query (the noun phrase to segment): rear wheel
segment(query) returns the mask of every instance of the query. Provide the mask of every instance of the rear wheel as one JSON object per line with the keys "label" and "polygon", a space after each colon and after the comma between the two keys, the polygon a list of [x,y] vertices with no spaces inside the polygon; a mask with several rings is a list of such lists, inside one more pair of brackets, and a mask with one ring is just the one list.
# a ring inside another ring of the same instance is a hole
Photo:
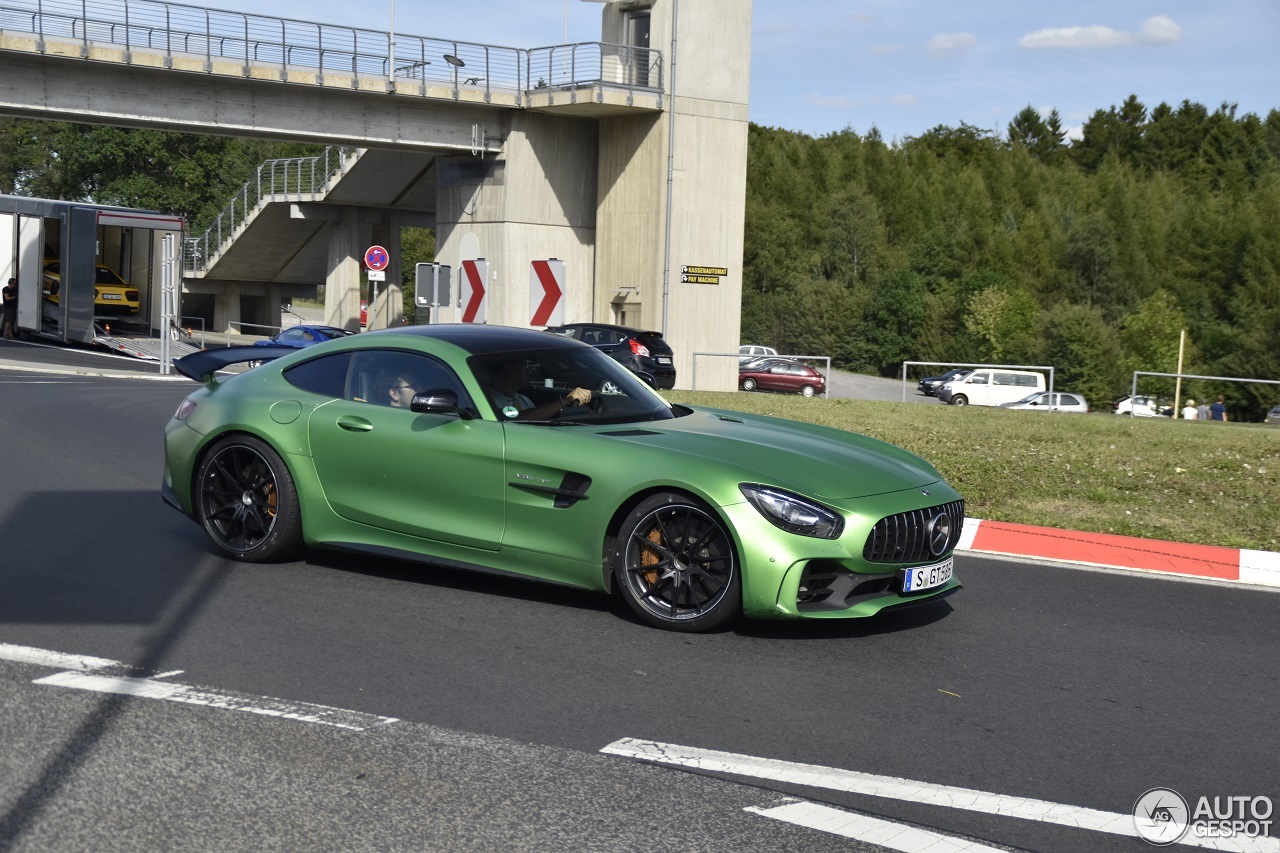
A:
{"label": "rear wheel", "polygon": [[801,390],[801,394],[805,397],[809,398],[814,396],[816,392],[814,387],[810,385],[805,385]]}
{"label": "rear wheel", "polygon": [[200,466],[196,480],[198,517],[214,545],[227,556],[247,562],[264,562],[284,557],[301,544],[301,523],[296,490],[291,475],[280,456],[266,443],[251,436],[229,436],[215,443]]}
{"label": "rear wheel", "polygon": [[665,493],[650,497],[638,505],[624,520],[613,557],[615,575],[625,601],[640,617],[650,624],[671,630],[687,632],[710,630],[726,625],[738,615],[741,604],[741,579],[730,535],[721,520],[701,503],[681,494]]}
{"label": "rear wheel", "polygon": [[742,381],[742,389],[749,392],[756,390],[757,384],[755,380],[751,378],[747,378]]}
{"label": "rear wheel", "polygon": [[960,406],[964,406],[968,405],[967,397],[963,395],[953,395],[951,402],[952,405]]}

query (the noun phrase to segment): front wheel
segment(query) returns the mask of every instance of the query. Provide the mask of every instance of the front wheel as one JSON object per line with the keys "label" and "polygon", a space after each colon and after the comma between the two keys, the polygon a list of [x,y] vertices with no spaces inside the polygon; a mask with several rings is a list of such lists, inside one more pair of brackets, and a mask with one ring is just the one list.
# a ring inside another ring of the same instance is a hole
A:
{"label": "front wheel", "polygon": [[291,476],[281,457],[266,443],[251,436],[240,435],[223,438],[213,445],[201,464],[196,477],[196,506],[199,519],[216,548],[234,559],[251,562],[263,562],[282,558],[298,547],[302,539],[302,527],[296,490]]}
{"label": "front wheel", "polygon": [[963,395],[954,395],[951,399],[951,404],[957,406],[964,406],[968,405],[967,397]]}
{"label": "front wheel", "polygon": [[741,387],[745,391],[753,391],[756,389],[757,385],[756,381],[751,378],[747,378],[742,381]]}
{"label": "front wheel", "polygon": [[689,632],[712,630],[728,624],[738,615],[741,604],[741,578],[730,535],[721,520],[701,503],[681,494],[661,493],[644,500],[624,519],[613,555],[614,573],[624,598],[635,613],[651,625],[676,631]]}

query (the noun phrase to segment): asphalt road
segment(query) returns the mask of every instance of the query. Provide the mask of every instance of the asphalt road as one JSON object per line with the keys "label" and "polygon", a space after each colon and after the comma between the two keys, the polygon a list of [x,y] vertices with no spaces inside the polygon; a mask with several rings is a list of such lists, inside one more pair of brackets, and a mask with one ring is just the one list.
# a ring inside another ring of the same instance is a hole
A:
{"label": "asphalt road", "polygon": [[1280,695],[1278,593],[965,556],[956,559],[965,590],[936,606],[857,623],[747,623],[717,635],[683,636],[646,628],[610,599],[555,588],[316,551],[287,565],[243,566],[212,556],[199,528],[159,500],[162,426],[191,385],[0,370],[0,644],[98,657],[129,665],[124,675],[224,692],[256,707],[268,697],[398,720],[357,731],[223,708],[125,697],[36,683],[61,669],[0,657],[0,849],[223,849],[870,849],[829,832],[792,826],[744,809],[776,808],[791,797],[1005,847],[1042,851],[1150,850],[1136,839],[974,811],[714,771],[699,774],[635,763],[600,751],[624,737],[736,753],[1127,814],[1143,791],[1164,785],[1186,796],[1279,795],[1274,716]]}

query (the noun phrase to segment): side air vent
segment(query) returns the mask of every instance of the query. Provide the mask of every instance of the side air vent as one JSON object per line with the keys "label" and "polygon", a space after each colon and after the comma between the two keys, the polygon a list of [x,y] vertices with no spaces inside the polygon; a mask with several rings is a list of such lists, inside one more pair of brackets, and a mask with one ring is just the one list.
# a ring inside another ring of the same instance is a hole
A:
{"label": "side air vent", "polygon": [[648,430],[638,429],[633,429],[629,430],[623,430],[602,432],[598,435],[620,437],[635,437],[661,435],[663,433]]}

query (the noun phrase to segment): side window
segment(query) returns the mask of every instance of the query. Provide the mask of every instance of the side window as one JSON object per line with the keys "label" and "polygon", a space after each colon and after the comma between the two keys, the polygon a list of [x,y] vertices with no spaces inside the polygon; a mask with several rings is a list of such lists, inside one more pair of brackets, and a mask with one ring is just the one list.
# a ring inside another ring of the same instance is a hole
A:
{"label": "side window", "polygon": [[299,340],[302,338],[302,330],[296,328],[284,331],[277,336],[277,340],[284,342]]}
{"label": "side window", "polygon": [[995,373],[994,378],[993,385],[1000,386],[1009,386],[1018,385],[1018,378],[1015,374],[1001,373]]}
{"label": "side window", "polygon": [[974,372],[966,381],[972,384],[983,385],[988,384],[988,374],[985,372]]}
{"label": "side window", "polygon": [[350,400],[391,407],[407,408],[414,394],[430,390],[447,389],[457,394],[460,406],[470,406],[470,400],[457,376],[445,365],[432,357],[396,350],[362,350],[353,354],[351,368],[344,396]]}
{"label": "side window", "polygon": [[334,398],[340,398],[344,396],[351,353],[339,353],[309,360],[293,366],[283,372],[283,377],[292,385],[308,392]]}
{"label": "side window", "polygon": [[625,336],[615,330],[600,329],[598,343],[605,345],[616,345],[620,343],[624,340]]}

